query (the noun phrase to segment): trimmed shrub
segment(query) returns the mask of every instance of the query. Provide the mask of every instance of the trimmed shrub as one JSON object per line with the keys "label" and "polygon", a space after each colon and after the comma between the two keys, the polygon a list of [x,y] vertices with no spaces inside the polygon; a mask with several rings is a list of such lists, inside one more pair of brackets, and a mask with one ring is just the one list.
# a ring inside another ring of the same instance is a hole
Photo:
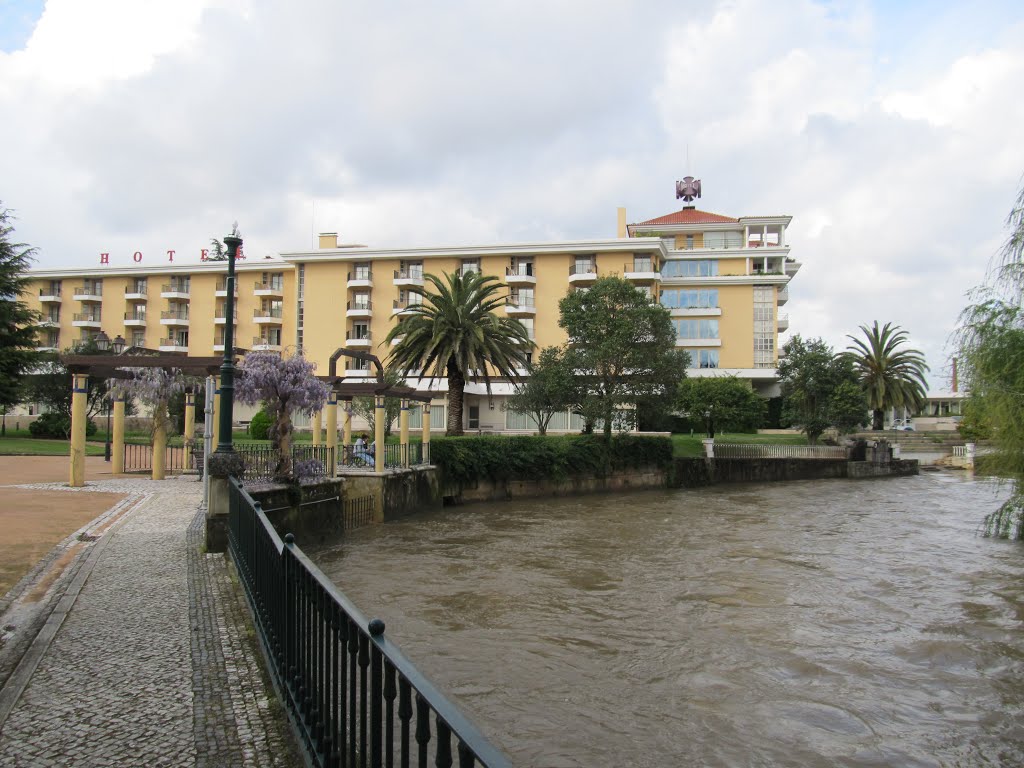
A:
{"label": "trimmed shrub", "polygon": [[622,434],[613,436],[610,444],[606,444],[603,435],[530,436],[493,436],[438,438],[431,442],[431,462],[440,467],[445,483],[472,484],[482,478],[498,481],[512,479],[545,479],[559,481],[571,475],[602,475],[607,465],[613,470],[647,467],[665,467],[672,461],[671,438]]}
{"label": "trimmed shrub", "polygon": [[[32,437],[46,439],[69,439],[71,428],[71,420],[70,416],[57,412],[49,412],[40,416],[29,425],[29,431]],[[86,437],[96,434],[97,426],[89,419],[86,426]]]}
{"label": "trimmed shrub", "polygon": [[253,439],[264,440],[269,439],[269,431],[272,425],[272,418],[266,411],[262,409],[254,415],[248,427],[248,434]]}

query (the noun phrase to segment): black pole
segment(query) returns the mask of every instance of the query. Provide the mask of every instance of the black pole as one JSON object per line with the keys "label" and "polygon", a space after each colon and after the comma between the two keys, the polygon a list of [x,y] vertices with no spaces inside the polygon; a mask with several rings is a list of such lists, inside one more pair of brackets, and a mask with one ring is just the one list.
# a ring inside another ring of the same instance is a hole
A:
{"label": "black pole", "polygon": [[107,401],[108,409],[107,409],[106,432],[105,454],[104,454],[106,462],[110,462],[112,453],[111,446],[111,417],[112,399],[108,393]]}
{"label": "black pole", "polygon": [[221,367],[219,431],[219,442],[216,453],[233,453],[232,441],[234,373],[234,319],[235,262],[238,250],[243,241],[234,231],[223,239],[228,251],[228,272],[226,282],[226,316],[224,340],[224,358]]}

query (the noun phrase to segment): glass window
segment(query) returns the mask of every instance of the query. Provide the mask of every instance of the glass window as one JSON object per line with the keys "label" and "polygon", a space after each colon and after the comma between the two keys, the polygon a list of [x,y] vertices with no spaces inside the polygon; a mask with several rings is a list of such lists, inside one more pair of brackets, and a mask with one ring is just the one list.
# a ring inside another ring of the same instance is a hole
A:
{"label": "glass window", "polygon": [[718,308],[718,289],[695,289],[663,288],[661,292],[661,305],[670,308]]}

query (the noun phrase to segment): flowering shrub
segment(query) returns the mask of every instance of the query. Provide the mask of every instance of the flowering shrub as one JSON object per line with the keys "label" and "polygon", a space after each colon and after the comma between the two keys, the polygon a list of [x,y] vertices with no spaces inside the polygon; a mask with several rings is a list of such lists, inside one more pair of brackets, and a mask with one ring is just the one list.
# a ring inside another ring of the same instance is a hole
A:
{"label": "flowering shrub", "polygon": [[235,387],[235,397],[240,402],[252,405],[262,402],[272,421],[269,434],[272,445],[278,452],[278,463],[274,473],[275,479],[289,481],[296,479],[296,473],[292,467],[291,448],[292,428],[291,413],[297,411],[309,415],[323,408],[329,392],[328,386],[314,376],[315,364],[307,360],[299,353],[285,359],[272,352],[254,352],[247,355],[239,369],[239,379]]}

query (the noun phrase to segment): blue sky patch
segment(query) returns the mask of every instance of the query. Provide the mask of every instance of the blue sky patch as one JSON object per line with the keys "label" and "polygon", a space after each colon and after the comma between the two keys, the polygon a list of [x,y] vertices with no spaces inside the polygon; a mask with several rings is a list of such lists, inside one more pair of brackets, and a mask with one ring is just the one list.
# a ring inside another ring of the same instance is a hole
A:
{"label": "blue sky patch", "polygon": [[22,49],[31,35],[44,10],[45,0],[0,0],[0,51],[9,53]]}

